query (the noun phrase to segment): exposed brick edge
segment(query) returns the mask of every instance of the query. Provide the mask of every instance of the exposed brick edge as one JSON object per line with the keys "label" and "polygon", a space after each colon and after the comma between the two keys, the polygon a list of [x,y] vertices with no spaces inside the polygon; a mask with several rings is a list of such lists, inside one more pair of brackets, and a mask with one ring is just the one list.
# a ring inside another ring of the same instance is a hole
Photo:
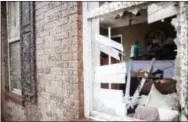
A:
{"label": "exposed brick edge", "polygon": [[78,87],[79,93],[78,91],[79,99],[79,119],[84,118],[84,98],[83,93],[84,95],[83,79],[83,56],[82,45],[83,47],[82,40],[82,3],[81,1],[77,1],[77,34],[78,38],[77,36],[78,41],[77,39],[78,46],[77,50],[78,60],[78,72],[77,70],[78,74]]}

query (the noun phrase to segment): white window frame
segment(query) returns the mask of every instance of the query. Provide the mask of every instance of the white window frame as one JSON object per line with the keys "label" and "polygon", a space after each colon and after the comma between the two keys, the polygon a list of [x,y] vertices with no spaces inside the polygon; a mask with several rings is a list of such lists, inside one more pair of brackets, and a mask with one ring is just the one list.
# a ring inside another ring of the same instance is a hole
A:
{"label": "white window frame", "polygon": [[[90,118],[96,120],[104,120],[100,117],[105,118],[105,120],[120,120],[121,122],[122,118],[118,118],[114,116],[110,116],[104,113],[92,110],[93,91],[94,73],[95,73],[94,69],[95,67],[98,63],[99,56],[98,52],[96,48],[92,43],[93,37],[95,34],[91,34],[94,32],[99,34],[98,27],[99,29],[99,17],[107,15],[114,12],[119,12],[123,10],[128,9],[133,6],[145,3],[146,2],[127,2],[129,3],[123,2],[115,2],[109,3],[103,6],[92,9],[93,7],[99,6],[99,2],[83,2],[83,60],[83,65],[84,85],[84,114],[86,118]],[[132,120],[136,120],[129,117],[127,117],[122,120],[127,120],[134,121]],[[98,56],[98,60],[97,58]]]}
{"label": "white window frame", "polygon": [[[11,84],[10,75],[10,50],[9,46],[12,42],[13,43],[20,41],[20,35],[16,36],[18,37],[10,38],[9,35],[10,31],[8,30],[10,29],[9,24],[9,18],[10,20],[9,15],[9,9],[8,4],[9,4],[7,1],[6,5],[7,11],[6,16],[7,14],[7,35],[8,39],[7,37],[8,43],[8,74],[9,82],[8,80],[9,84],[9,91],[10,91],[16,94],[21,95],[22,95],[22,93],[20,89],[12,88]],[[20,6],[20,4],[18,1],[18,6]],[[20,9],[18,9],[19,14],[20,13]],[[18,21],[20,22],[20,15]],[[20,25],[19,28],[17,29],[20,29]]]}
{"label": "white window frame", "polygon": [[[92,31],[96,29],[97,28],[96,26],[92,26],[92,22],[95,21],[96,23],[97,18],[101,17],[102,16],[107,16],[108,14],[125,11],[125,10],[129,10],[135,6],[136,6],[147,3],[148,2],[115,2],[109,3],[107,4],[91,10],[91,6],[94,5],[93,2],[83,2],[83,60],[83,64],[84,84],[84,104],[85,108],[84,109],[84,113],[86,118],[92,118],[96,120],[101,120],[100,117],[105,118],[105,120],[107,120],[122,121],[122,120],[123,119],[112,116],[107,115],[107,114],[95,111],[92,110],[92,100],[93,84],[94,78],[93,80],[94,70],[94,66],[93,61],[94,63],[96,59],[94,60],[92,59],[96,58],[96,55],[93,55],[96,50],[93,48],[95,48],[92,44],[92,39],[93,41],[92,34],[93,36]],[[124,117],[123,121],[125,121],[134,121],[136,120],[129,117],[127,117],[126,120],[125,119]],[[88,5],[91,3],[93,5]]]}

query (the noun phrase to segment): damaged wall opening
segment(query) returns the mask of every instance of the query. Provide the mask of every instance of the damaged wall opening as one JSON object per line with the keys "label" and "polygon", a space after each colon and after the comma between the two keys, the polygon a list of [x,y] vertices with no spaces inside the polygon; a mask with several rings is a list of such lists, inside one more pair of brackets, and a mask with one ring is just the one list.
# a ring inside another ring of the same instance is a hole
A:
{"label": "damaged wall opening", "polygon": [[[93,109],[100,112],[113,116],[124,117],[129,117],[138,120],[161,120],[165,121],[178,120],[179,112],[178,98],[176,88],[176,80],[174,80],[174,76],[175,60],[177,52],[176,51],[177,47],[173,40],[176,38],[176,30],[171,24],[172,19],[176,17],[176,13],[173,14],[162,19],[150,20],[148,22],[148,6],[147,8],[141,9],[135,13],[126,11],[117,14],[111,14],[104,17],[100,17],[100,33],[96,36],[95,40],[99,42],[99,45],[106,45],[106,48],[100,48],[100,66],[95,67],[95,84],[101,84],[94,86]],[[148,116],[148,112],[154,115],[152,116]],[[171,116],[164,116],[167,114]],[[147,112],[147,116],[143,116],[146,114]]]}

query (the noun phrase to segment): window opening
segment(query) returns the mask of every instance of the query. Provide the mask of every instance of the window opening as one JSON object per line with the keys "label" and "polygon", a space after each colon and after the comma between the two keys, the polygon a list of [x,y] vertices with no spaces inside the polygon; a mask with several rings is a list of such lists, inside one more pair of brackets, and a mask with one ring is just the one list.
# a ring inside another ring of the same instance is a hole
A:
{"label": "window opening", "polygon": [[20,94],[21,94],[21,67],[20,50],[20,17],[19,2],[7,2],[7,26],[8,44],[8,54],[9,72],[9,90],[15,93]]}
{"label": "window opening", "polygon": [[[122,34],[121,44],[123,45],[124,51],[125,56],[122,56],[119,52],[120,60],[109,58],[108,54],[101,52],[100,58],[101,62],[101,66],[97,67],[102,71],[106,71],[104,74],[104,80],[105,79],[110,79],[111,77],[117,80],[107,80],[100,82],[101,86],[100,89],[106,89],[100,92],[106,92],[106,95],[112,95],[110,100],[115,99],[114,94],[121,95],[119,91],[123,92],[122,97],[124,101],[122,103],[129,106],[123,111],[126,111],[126,116],[133,117],[136,113],[135,109],[139,108],[140,109],[139,105],[145,106],[150,105],[158,108],[159,105],[156,103],[152,103],[153,98],[155,93],[159,93],[155,100],[163,100],[160,98],[165,98],[167,94],[174,95],[177,97],[175,86],[176,86],[176,82],[173,78],[174,74],[174,62],[176,55],[176,51],[177,47],[173,41],[176,37],[176,33],[175,28],[171,25],[171,21],[175,16],[169,16],[161,20],[161,19],[154,22],[148,24],[147,19],[148,14],[147,14],[147,8],[141,9],[134,14],[130,11],[121,12],[120,14],[112,14],[100,18],[100,34],[117,42],[120,42],[118,38],[112,36],[115,35]],[[125,91],[127,86],[128,68],[128,64],[129,60],[132,60],[131,68],[130,73],[131,74],[130,81],[130,85],[129,98],[125,98]],[[137,40],[140,43],[136,43],[138,46],[138,50],[135,58],[131,58],[131,46],[134,45]],[[126,63],[125,70],[124,84],[122,81],[121,76],[121,68],[117,67],[120,65],[123,67]],[[118,109],[118,107],[111,106],[109,109],[117,110],[122,111],[123,107]],[[137,95],[136,101],[132,101],[134,97],[137,90],[142,91]],[[103,112],[110,113],[105,110],[109,108],[104,105]],[[163,101],[165,105],[163,106],[167,106],[169,98],[167,101]],[[178,111],[176,106],[170,106],[174,109]],[[142,88],[140,87],[142,82],[144,83]],[[119,103],[118,100],[113,102]],[[110,69],[115,71],[112,73]],[[117,70],[117,74],[113,73]],[[110,114],[112,115],[113,111]],[[97,80],[101,78],[97,78]]]}

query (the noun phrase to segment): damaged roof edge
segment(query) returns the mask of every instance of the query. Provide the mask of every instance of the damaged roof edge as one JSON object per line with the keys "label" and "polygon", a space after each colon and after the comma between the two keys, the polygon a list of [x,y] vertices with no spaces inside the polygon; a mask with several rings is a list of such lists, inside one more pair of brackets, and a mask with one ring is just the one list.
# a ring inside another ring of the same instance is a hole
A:
{"label": "damaged roof edge", "polygon": [[104,5],[100,7],[96,8],[92,10],[87,13],[88,17],[86,18],[91,19],[107,15],[108,14],[110,14],[114,12],[119,12],[126,9],[130,9],[132,7],[148,3],[150,3],[145,1],[142,1],[138,2],[114,2],[107,4]]}

